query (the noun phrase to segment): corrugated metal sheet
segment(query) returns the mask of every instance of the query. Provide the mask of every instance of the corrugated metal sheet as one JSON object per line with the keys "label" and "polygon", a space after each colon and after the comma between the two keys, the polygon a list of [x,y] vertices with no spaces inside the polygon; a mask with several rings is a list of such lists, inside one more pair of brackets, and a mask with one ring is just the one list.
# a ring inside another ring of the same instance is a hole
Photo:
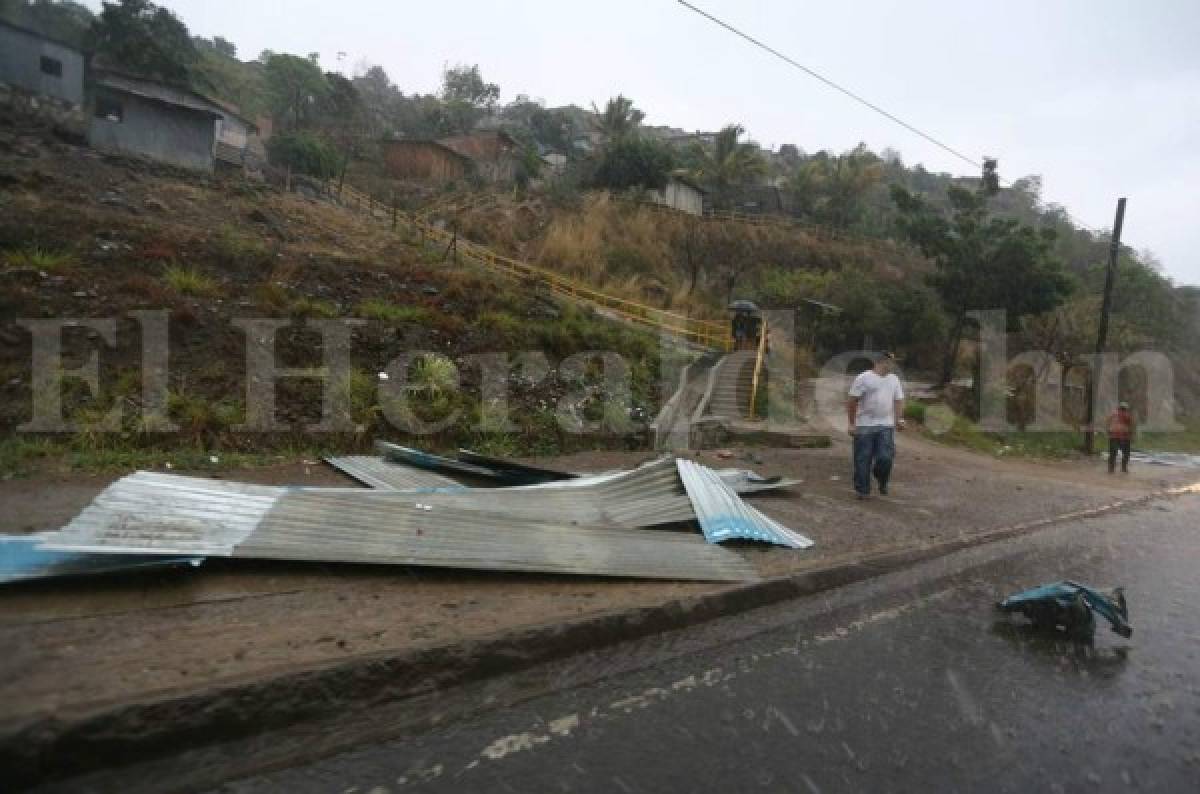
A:
{"label": "corrugated metal sheet", "polygon": [[410,501],[385,504],[380,500],[350,501],[314,491],[285,496],[248,540],[237,547],[235,556],[327,560],[364,563],[387,563],[441,567],[669,579],[740,581],[756,578],[755,570],[739,555],[723,548],[720,556],[706,551],[715,548],[693,533],[658,532],[600,527],[576,527],[512,517],[500,511],[465,510]]}
{"label": "corrugated metal sheet", "polygon": [[451,478],[429,471],[415,468],[374,456],[352,456],[326,457],[325,461],[362,484],[372,488],[388,490],[417,490],[435,488],[463,488],[461,484]]}
{"label": "corrugated metal sheet", "polygon": [[114,73],[95,73],[93,80],[95,84],[109,89],[127,93],[158,102],[187,108],[196,111],[206,113],[214,117],[221,117],[230,112],[193,92],[179,89],[157,82]]}
{"label": "corrugated metal sheet", "polygon": [[374,446],[384,458],[391,461],[426,470],[467,476],[496,481],[504,481],[508,479],[503,473],[487,467],[448,458],[432,453],[378,440]]}
{"label": "corrugated metal sheet", "polygon": [[19,536],[0,536],[0,584],[63,576],[123,571],[140,568],[186,565],[199,566],[204,558],[190,557],[173,558],[157,556],[109,554],[92,554],[77,552],[55,551],[39,548],[50,532]]}
{"label": "corrugated metal sheet", "polygon": [[[475,489],[453,493],[412,493],[352,489],[276,488],[141,472],[115,482],[66,527],[46,539],[42,547],[61,551],[257,557],[659,578],[737,581],[755,578],[753,568],[736,553],[711,546],[693,534],[630,529],[646,523],[633,515],[691,518],[692,510],[675,472],[658,465],[615,476],[591,488]],[[602,522],[582,523],[579,518],[598,516]],[[628,495],[628,503],[611,495]],[[585,505],[567,512],[571,503]]]}
{"label": "corrugated metal sheet", "polygon": [[471,450],[459,448],[458,453],[458,458],[465,462],[479,465],[508,474],[509,476],[525,478],[529,484],[575,479],[582,475],[575,473],[528,465],[507,459],[485,455]]}
{"label": "corrugated metal sheet", "polygon": [[680,476],[705,536],[712,543],[733,539],[758,540],[795,548],[807,548],[813,545],[810,539],[785,527],[744,502],[721,478],[717,472],[688,460],[680,458],[675,461]]}
{"label": "corrugated metal sheet", "polygon": [[777,477],[763,477],[752,471],[740,469],[721,469],[716,471],[724,483],[740,495],[747,495],[772,490],[792,487],[801,484],[800,480]]}

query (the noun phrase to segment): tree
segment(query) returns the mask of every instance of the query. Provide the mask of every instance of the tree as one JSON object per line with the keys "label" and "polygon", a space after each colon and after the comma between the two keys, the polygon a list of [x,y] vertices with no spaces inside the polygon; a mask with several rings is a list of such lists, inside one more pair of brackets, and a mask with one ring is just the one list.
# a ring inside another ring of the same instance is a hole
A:
{"label": "tree", "polygon": [[596,116],[594,123],[597,130],[603,136],[606,141],[611,142],[619,140],[635,133],[645,114],[634,106],[633,100],[620,95],[609,99],[603,112],[599,111],[593,103],[592,109]]}
{"label": "tree", "polygon": [[531,100],[526,95],[519,95],[516,100],[505,107],[501,114],[505,122],[528,132],[534,141],[559,152],[566,153],[570,150],[575,130],[573,121],[569,115],[559,110],[548,110],[539,103]]}
{"label": "tree", "polygon": [[482,117],[494,108],[499,96],[500,90],[498,84],[485,82],[477,65],[467,66],[461,64],[444,70],[441,97],[446,106],[445,110],[455,131],[466,134],[471,131]]}
{"label": "tree", "polygon": [[315,60],[287,54],[271,54],[266,62],[264,71],[270,106],[276,121],[294,130],[302,129],[309,124],[315,115],[318,105],[331,90],[328,83]]}
{"label": "tree", "polygon": [[203,37],[195,37],[193,40],[194,45],[201,50],[209,50],[221,56],[231,59],[235,59],[237,54],[237,49],[235,44],[221,36],[214,36],[211,40]]}
{"label": "tree", "polygon": [[343,163],[343,159],[332,145],[310,132],[302,131],[295,131],[273,135],[267,144],[268,154],[272,164],[289,167],[296,172],[310,175],[320,179],[328,179],[338,174]]}
{"label": "tree", "polygon": [[618,191],[634,188],[661,189],[665,186],[668,176],[674,165],[672,149],[656,141],[634,137],[628,137],[616,140],[605,148],[593,178],[593,183],[597,187]]}
{"label": "tree", "polygon": [[1060,305],[1071,292],[1073,284],[1053,250],[1055,235],[1053,228],[1036,229],[1015,220],[989,217],[988,201],[1000,191],[995,159],[985,159],[981,182],[975,190],[955,184],[946,192],[951,210],[948,217],[899,185],[893,185],[891,195],[900,213],[899,230],[934,262],[936,268],[929,280],[953,321],[942,369],[942,383],[949,382],[969,310],[1005,309],[1011,328],[1024,316],[1048,311]]}
{"label": "tree", "polygon": [[95,20],[93,13],[85,6],[72,0],[0,0],[0,17],[13,23],[39,32],[47,36],[81,48],[86,45],[89,32]]}
{"label": "tree", "polygon": [[186,27],[171,11],[159,7],[147,0],[119,0],[102,3],[102,10],[92,27],[89,36],[91,48],[105,60],[130,71],[183,87],[190,87],[194,81],[192,71],[198,60],[198,54]]}
{"label": "tree", "polygon": [[865,209],[864,196],[880,181],[883,171],[882,162],[861,142],[856,148],[840,156],[832,157],[826,152],[822,151],[799,166],[788,180],[788,189],[794,197],[794,205],[799,213],[819,222],[841,229],[849,229],[861,220]]}
{"label": "tree", "polygon": [[729,124],[717,134],[715,144],[711,149],[697,145],[694,151],[699,164],[696,170],[697,177],[706,182],[713,190],[718,203],[727,203],[734,187],[745,184],[766,173],[766,163],[757,146],[737,140],[745,130],[739,124]]}

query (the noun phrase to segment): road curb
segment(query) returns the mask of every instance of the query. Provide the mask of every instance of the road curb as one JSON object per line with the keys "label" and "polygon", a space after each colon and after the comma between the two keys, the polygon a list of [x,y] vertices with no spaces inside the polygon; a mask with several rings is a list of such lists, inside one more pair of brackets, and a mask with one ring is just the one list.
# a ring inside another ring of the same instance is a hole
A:
{"label": "road curb", "polygon": [[1064,522],[1094,517],[1199,489],[1195,486],[1170,489],[917,548],[886,552],[711,593],[675,599],[664,603],[516,630],[499,635],[417,651],[367,655],[331,665],[233,681],[192,693],[107,704],[83,713],[66,713],[0,726],[0,768],[5,770],[5,785],[18,788],[98,769],[164,756],[196,746],[255,734],[297,723],[400,700],[654,634],[684,628],[719,618],[868,579],[969,548],[1011,538]]}

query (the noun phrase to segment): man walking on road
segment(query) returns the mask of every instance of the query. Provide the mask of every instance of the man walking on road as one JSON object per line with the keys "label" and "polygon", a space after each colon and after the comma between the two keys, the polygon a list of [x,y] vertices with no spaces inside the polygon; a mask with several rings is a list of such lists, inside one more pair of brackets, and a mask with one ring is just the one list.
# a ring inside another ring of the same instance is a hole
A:
{"label": "man walking on road", "polygon": [[1117,410],[1108,417],[1107,424],[1107,431],[1109,442],[1108,469],[1109,473],[1114,473],[1118,450],[1121,454],[1121,469],[1123,473],[1127,473],[1131,450],[1131,440],[1136,428],[1136,421],[1130,410],[1127,402],[1120,402]]}
{"label": "man walking on road", "polygon": [[870,496],[872,473],[877,480],[880,494],[886,495],[895,453],[894,432],[897,427],[903,428],[904,393],[899,379],[893,372],[895,357],[891,352],[879,355],[873,367],[857,376],[848,392],[847,408],[848,428],[853,440],[854,487],[860,501]]}

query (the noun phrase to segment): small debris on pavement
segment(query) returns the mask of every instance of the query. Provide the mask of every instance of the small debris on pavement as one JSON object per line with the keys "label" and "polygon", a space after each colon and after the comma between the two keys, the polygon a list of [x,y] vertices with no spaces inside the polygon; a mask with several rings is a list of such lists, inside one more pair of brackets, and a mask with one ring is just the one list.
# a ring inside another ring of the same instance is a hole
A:
{"label": "small debris on pavement", "polygon": [[1093,636],[1095,627],[1094,613],[1098,613],[1109,622],[1113,631],[1123,637],[1131,637],[1133,630],[1128,621],[1128,610],[1123,588],[1118,587],[1105,591],[1068,580],[1039,586],[1010,596],[997,604],[998,609],[1005,612],[1018,612],[1030,619],[1036,628],[1063,632],[1072,637],[1089,639]]}

